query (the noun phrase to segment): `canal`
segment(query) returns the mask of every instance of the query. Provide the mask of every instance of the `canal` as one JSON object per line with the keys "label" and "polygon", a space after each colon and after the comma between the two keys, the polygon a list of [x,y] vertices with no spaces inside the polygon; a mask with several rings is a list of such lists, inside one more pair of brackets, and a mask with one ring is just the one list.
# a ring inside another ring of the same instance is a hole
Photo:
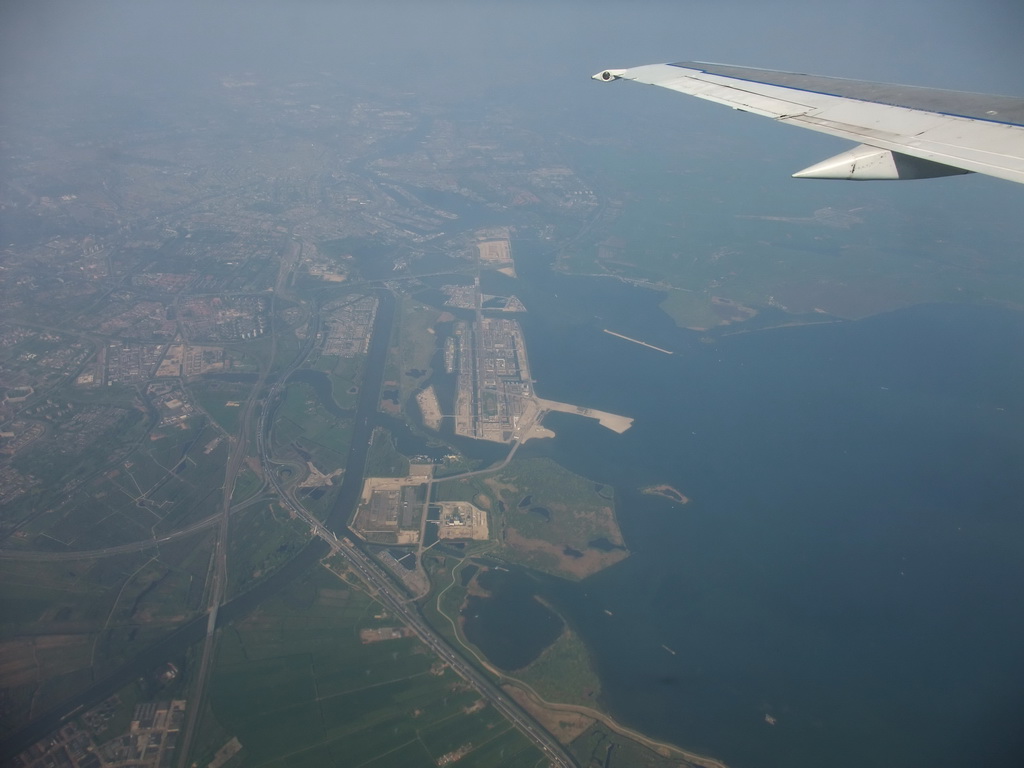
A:
{"label": "canal", "polygon": [[[207,616],[204,612],[142,651],[132,660],[95,682],[85,690],[55,706],[0,742],[0,760],[5,763],[32,744],[58,728],[73,714],[93,706],[171,658],[180,656],[205,636]],[[325,524],[339,536],[348,534],[347,522],[359,500],[369,445],[372,435],[395,312],[395,298],[390,292],[382,290],[376,293],[379,303],[369,347],[364,379],[357,405],[352,444],[338,498]],[[314,538],[286,564],[248,591],[226,602],[218,612],[218,628],[245,616],[267,599],[298,578],[329,552],[328,545],[322,539]]]}

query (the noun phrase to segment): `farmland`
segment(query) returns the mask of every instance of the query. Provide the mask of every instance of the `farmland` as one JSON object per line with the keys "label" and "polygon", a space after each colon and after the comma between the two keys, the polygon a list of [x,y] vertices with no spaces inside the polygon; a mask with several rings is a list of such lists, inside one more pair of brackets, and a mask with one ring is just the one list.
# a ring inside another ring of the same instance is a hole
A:
{"label": "farmland", "polygon": [[237,737],[243,745],[242,765],[279,764],[298,767],[330,764],[387,767],[434,766],[446,755],[460,754],[459,766],[535,766],[541,763],[538,751],[458,676],[439,662],[416,638],[403,636],[378,642],[363,642],[360,629],[393,626],[398,622],[369,596],[316,565],[310,572],[243,621],[229,628],[220,642],[212,684],[212,712],[223,731]]}

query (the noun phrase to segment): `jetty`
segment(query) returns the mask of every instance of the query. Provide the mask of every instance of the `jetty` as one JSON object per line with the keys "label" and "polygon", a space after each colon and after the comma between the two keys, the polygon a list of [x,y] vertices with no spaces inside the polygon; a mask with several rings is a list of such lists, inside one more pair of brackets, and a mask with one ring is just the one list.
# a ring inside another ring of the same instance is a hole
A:
{"label": "jetty", "polygon": [[609,329],[603,329],[603,332],[608,334],[631,342],[657,351],[669,355],[673,355],[673,352],[651,344],[616,332]]}

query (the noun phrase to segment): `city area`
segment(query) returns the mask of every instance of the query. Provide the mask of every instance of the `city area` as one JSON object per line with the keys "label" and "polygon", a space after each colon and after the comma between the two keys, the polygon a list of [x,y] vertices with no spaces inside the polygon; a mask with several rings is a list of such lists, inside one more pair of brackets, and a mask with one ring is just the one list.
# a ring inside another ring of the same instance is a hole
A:
{"label": "city area", "polygon": [[[435,764],[469,760],[497,733],[495,747],[532,764],[573,765],[568,734],[556,737],[538,723],[544,708],[513,698],[451,648],[468,643],[427,624],[408,601],[432,593],[447,548],[500,542],[492,518],[497,502],[434,499],[435,473],[472,461],[451,448],[447,458],[420,462],[379,454],[390,433],[369,423],[378,406],[404,419],[413,400],[423,405],[413,427],[432,429],[450,419],[455,434],[510,446],[509,469],[519,443],[551,434],[540,422],[550,409],[580,413],[622,432],[630,420],[536,398],[522,328],[510,315],[528,309],[516,296],[489,296],[478,287],[482,270],[516,279],[512,235],[549,238],[603,221],[608,211],[557,151],[538,151],[530,136],[501,122],[457,125],[377,93],[335,106],[295,110],[293,100],[314,85],[251,81],[227,75],[211,87],[225,112],[246,114],[263,128],[226,143],[189,129],[188,111],[152,102],[170,134],[138,134],[98,186],[74,176],[79,150],[103,151],[110,137],[100,123],[69,138],[58,128],[9,135],[14,158],[3,187],[5,297],[0,313],[0,564],[15,610],[5,613],[0,676],[4,758],[24,766],[234,766],[261,752],[262,699],[236,693],[276,679],[225,639],[226,621],[254,648],[273,641],[247,624],[239,607],[304,559],[321,568],[311,605],[364,640],[321,663],[347,665],[362,655],[405,653],[415,666],[428,648],[437,662],[423,695],[451,697],[466,734],[425,742]],[[539,549],[560,546],[571,552],[547,568],[581,575],[626,556],[607,501],[597,500],[594,528],[505,546],[508,560],[529,563]],[[442,277],[438,311],[464,311],[442,340],[424,334],[416,344],[389,346],[390,325],[404,323],[415,295],[429,288],[428,274]],[[436,348],[457,384],[450,396],[428,386],[411,393],[400,382],[393,401],[376,396],[410,372],[425,371]],[[317,152],[273,129],[282,122],[317,135],[329,114],[346,119],[346,139],[319,140]],[[365,472],[367,492],[348,540],[327,522]],[[284,632],[288,607],[269,600],[251,615]],[[509,223],[484,228],[461,225],[464,215],[484,211]],[[374,462],[401,466],[397,480],[373,479]],[[154,696],[147,681],[169,668],[177,669]],[[359,139],[370,134],[390,141],[386,154]],[[418,726],[427,734],[447,729],[443,720]],[[356,625],[344,606],[363,604]],[[589,550],[587,534],[612,548]],[[300,733],[281,726],[281,745]],[[13,98],[12,114],[31,109]],[[168,150],[168,135],[186,137]]]}
{"label": "city area", "polygon": [[167,768],[172,765],[175,748],[183,722],[187,702],[183,700],[153,702],[136,705],[128,731],[98,743],[95,735],[106,732],[109,736],[111,716],[122,704],[115,697],[82,714],[81,718],[64,726],[46,742],[35,745],[17,757],[12,765],[18,768],[117,768],[122,766],[136,768]]}

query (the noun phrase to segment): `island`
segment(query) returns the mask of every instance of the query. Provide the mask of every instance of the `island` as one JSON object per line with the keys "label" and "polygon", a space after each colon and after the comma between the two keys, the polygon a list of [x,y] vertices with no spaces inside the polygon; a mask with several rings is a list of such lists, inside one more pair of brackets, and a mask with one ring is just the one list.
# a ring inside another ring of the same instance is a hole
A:
{"label": "island", "polygon": [[641,492],[646,495],[653,495],[668,499],[679,504],[686,504],[690,502],[690,498],[685,495],[677,489],[670,485],[664,484],[658,484],[642,488]]}

